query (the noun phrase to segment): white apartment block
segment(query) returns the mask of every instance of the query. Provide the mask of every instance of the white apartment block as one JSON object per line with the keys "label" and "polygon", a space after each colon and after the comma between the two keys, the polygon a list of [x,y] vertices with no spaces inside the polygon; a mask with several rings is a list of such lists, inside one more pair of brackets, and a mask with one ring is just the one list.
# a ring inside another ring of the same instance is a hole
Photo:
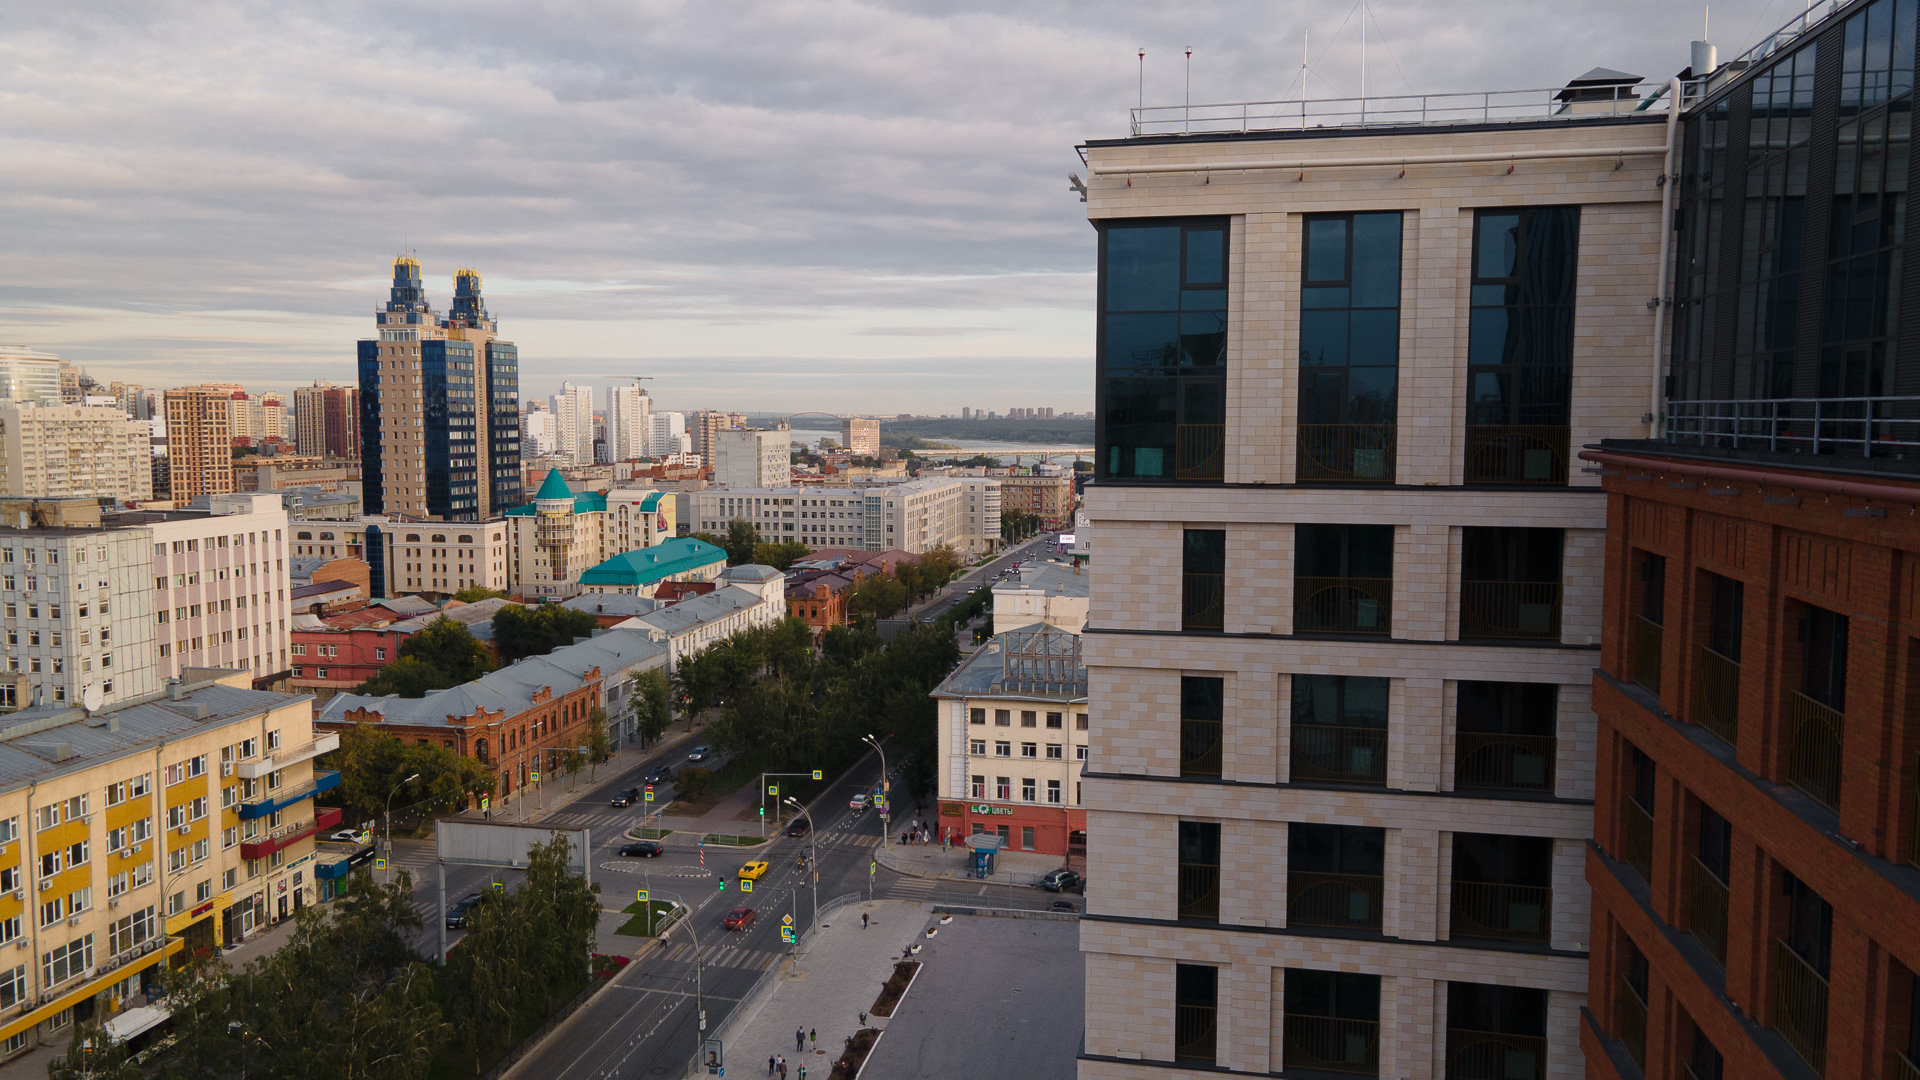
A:
{"label": "white apartment block", "polygon": [[571,458],[576,465],[590,465],[595,463],[594,448],[595,419],[593,413],[593,390],[591,386],[577,385],[563,382],[562,392],[552,398],[552,411],[555,418],[556,454]]}
{"label": "white apartment block", "polygon": [[102,704],[112,705],[159,691],[162,679],[157,669],[152,534],[147,528],[99,528],[97,512],[94,527],[0,529],[0,613],[6,647],[5,672],[0,674],[0,712],[37,705],[78,705],[88,700],[88,690],[98,690]]}
{"label": "white apartment block", "polygon": [[62,400],[60,375],[62,364],[57,355],[29,349],[24,346],[0,344],[0,400],[52,404],[59,404]]}
{"label": "white apartment block", "polygon": [[608,387],[608,407],[606,416],[608,459],[612,461],[628,461],[648,456],[653,428],[652,399],[637,382],[629,386]]}
{"label": "white apartment block", "polygon": [[535,403],[521,418],[521,442],[523,458],[534,458],[550,456],[557,452],[557,423],[555,414],[539,403]]}
{"label": "white apartment block", "polygon": [[677,411],[653,413],[649,420],[649,431],[646,443],[646,456],[657,459],[692,452],[692,438],[687,432],[685,414]]}
{"label": "white apartment block", "polygon": [[732,519],[748,520],[767,541],[796,540],[812,548],[847,547],[869,550],[903,550],[915,555],[945,545],[965,554],[992,551],[999,542],[998,481],[991,478],[939,477],[864,488],[789,487],[733,490],[711,489],[690,493],[691,530],[724,535]]}
{"label": "white apartment block", "polygon": [[214,496],[209,511],[137,511],[109,516],[106,526],[137,525],[150,531],[152,610],[156,628],[156,662],[161,679],[176,677],[187,667],[233,667],[260,677],[289,668],[288,517],[279,495],[246,493]]}
{"label": "white apartment block", "polygon": [[1299,128],[1208,133],[1091,141],[1087,213],[1099,231],[1096,477],[1085,510],[1100,539],[1085,645],[1093,739],[1083,782],[1089,839],[1083,1079],[1344,1073],[1423,1080],[1462,1075],[1528,1080],[1580,1076],[1591,928],[1584,869],[1591,826],[1597,727],[1589,702],[1600,631],[1604,495],[1571,455],[1601,437],[1644,437],[1653,365],[1667,118],[1663,87],[1604,83],[1522,94],[1529,106],[1464,124],[1380,121],[1342,129],[1345,113]]}
{"label": "white apartment block", "polygon": [[152,499],[151,423],[131,420],[121,408],[74,405],[48,405],[12,401],[0,403],[0,496],[46,498],[93,497],[123,502]]}
{"label": "white apartment block", "polygon": [[740,490],[786,487],[791,482],[791,432],[788,428],[754,429],[736,427],[712,432],[713,480],[716,486]]}

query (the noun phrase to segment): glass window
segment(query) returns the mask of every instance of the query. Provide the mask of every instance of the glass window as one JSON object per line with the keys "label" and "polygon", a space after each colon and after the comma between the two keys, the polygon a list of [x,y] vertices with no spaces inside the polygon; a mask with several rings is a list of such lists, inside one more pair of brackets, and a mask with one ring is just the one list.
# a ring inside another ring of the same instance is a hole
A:
{"label": "glass window", "polygon": [[1476,215],[1469,322],[1467,482],[1514,483],[1565,482],[1579,223],[1578,207],[1485,210]]}
{"label": "glass window", "polygon": [[1396,416],[1402,214],[1391,212],[1314,217],[1305,220],[1306,248],[1301,301],[1298,476],[1302,481],[1392,480]]}

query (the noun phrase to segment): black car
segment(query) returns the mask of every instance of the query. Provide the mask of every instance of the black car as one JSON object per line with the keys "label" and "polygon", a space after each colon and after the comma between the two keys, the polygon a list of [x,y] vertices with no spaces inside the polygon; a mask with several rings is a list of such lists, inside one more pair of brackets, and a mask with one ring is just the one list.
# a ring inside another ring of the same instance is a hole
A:
{"label": "black car", "polygon": [[654,858],[664,854],[664,847],[659,842],[643,840],[629,843],[620,847],[619,856],[626,857]]}
{"label": "black car", "polygon": [[1062,900],[1054,900],[1049,907],[1050,911],[1070,913],[1078,914],[1079,910],[1077,906],[1070,901]]}
{"label": "black car", "polygon": [[812,827],[809,819],[805,817],[795,818],[787,827],[786,834],[790,837],[804,837],[810,832]]}
{"label": "black car", "polygon": [[641,789],[630,787],[617,792],[611,800],[611,805],[616,808],[622,808],[629,807],[640,801],[642,797]]}
{"label": "black car", "polygon": [[671,780],[673,773],[671,768],[666,766],[660,766],[648,773],[644,779],[646,784],[662,784]]}
{"label": "black car", "polygon": [[1054,892],[1071,891],[1083,885],[1084,881],[1081,875],[1068,869],[1060,868],[1049,872],[1041,879],[1040,884],[1043,889]]}
{"label": "black car", "polygon": [[466,925],[467,918],[472,909],[486,899],[486,894],[475,892],[464,897],[448,910],[446,917],[446,926],[450,929],[463,929]]}

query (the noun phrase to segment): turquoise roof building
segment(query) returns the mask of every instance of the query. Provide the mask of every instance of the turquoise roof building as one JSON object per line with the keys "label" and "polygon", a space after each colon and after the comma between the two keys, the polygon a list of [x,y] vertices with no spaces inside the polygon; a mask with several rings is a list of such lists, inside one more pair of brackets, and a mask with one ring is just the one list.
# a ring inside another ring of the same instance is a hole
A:
{"label": "turquoise roof building", "polygon": [[621,553],[582,573],[579,582],[582,591],[646,596],[652,594],[661,583],[669,581],[713,581],[726,569],[726,552],[721,548],[694,538],[675,538],[651,547]]}

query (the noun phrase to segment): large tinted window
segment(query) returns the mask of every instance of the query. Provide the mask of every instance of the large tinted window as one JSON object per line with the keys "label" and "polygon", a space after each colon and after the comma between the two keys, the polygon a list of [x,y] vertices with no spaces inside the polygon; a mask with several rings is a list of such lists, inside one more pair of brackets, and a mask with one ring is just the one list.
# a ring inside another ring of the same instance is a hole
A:
{"label": "large tinted window", "polygon": [[1300,336],[1300,479],[1305,480],[1391,480],[1396,422],[1402,223],[1400,212],[1316,216],[1305,219]]}
{"label": "large tinted window", "polygon": [[1469,424],[1475,426],[1556,426],[1568,424],[1579,215],[1576,206],[1481,211],[1475,222],[1469,339]]}

